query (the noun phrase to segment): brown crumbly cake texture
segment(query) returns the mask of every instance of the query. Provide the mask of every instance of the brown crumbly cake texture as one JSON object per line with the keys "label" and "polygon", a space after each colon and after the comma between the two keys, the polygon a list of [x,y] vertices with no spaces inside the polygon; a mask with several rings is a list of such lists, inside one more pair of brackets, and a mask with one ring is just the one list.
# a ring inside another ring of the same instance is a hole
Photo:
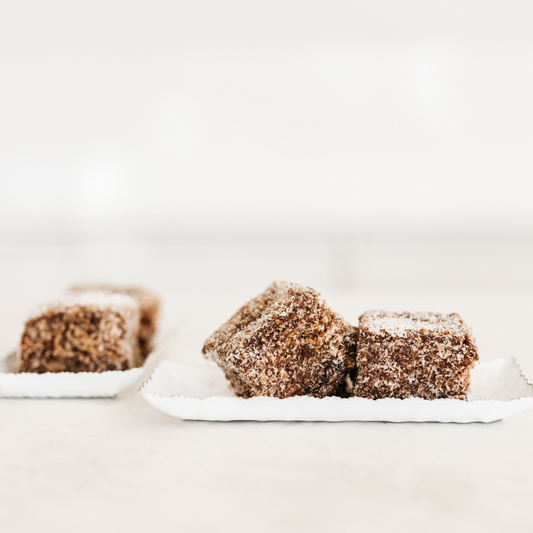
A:
{"label": "brown crumbly cake texture", "polygon": [[135,298],[138,302],[140,309],[139,344],[141,361],[142,364],[153,349],[153,340],[157,327],[160,305],[159,299],[152,293],[142,288],[133,286],[123,287],[106,284],[85,284],[70,287],[69,291],[75,293],[91,291],[101,291],[111,293],[125,294]]}
{"label": "brown crumbly cake texture", "polygon": [[282,398],[301,395],[307,395],[321,398],[335,393],[343,388],[345,377],[354,368],[357,337],[357,329],[347,323],[341,316],[329,309],[318,293],[310,288],[287,282],[275,282],[264,292],[244,305],[234,316],[207,339],[203,348],[204,356],[215,361],[224,371],[238,396],[246,398],[253,396],[268,396]]}
{"label": "brown crumbly cake texture", "polygon": [[358,350],[353,395],[372,399],[417,397],[429,400],[443,398],[466,400],[470,385],[470,370],[478,359],[478,353],[472,333],[458,314],[418,313],[396,313],[380,311],[369,311],[360,316]]}
{"label": "brown crumbly cake texture", "polygon": [[96,292],[86,292],[65,297],[58,302],[41,308],[25,324],[20,344],[18,360],[19,371],[39,373],[52,372],[99,372],[111,370],[126,370],[135,366],[138,359],[138,351],[139,305],[135,299],[127,295]]}

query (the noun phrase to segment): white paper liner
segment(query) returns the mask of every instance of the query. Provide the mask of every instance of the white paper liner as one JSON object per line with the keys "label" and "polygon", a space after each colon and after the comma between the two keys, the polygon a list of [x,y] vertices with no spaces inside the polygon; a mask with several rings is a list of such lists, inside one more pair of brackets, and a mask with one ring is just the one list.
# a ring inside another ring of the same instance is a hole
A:
{"label": "white paper liner", "polygon": [[17,373],[16,351],[0,359],[0,398],[110,398],[129,388],[141,379],[142,375],[154,366],[161,357],[168,345],[177,337],[178,329],[174,327],[161,332],[157,331],[154,340],[154,348],[145,361],[143,366],[123,371],[87,372],[72,373],[68,372],[48,373],[39,374],[35,373]]}
{"label": "white paper liner", "polygon": [[49,373],[38,374],[34,373],[17,373],[13,371],[13,353],[0,361],[0,397],[5,398],[105,398],[112,397],[131,386],[140,378],[146,368],[146,362],[144,366],[123,371],[87,372],[73,373],[69,372]]}
{"label": "white paper liner", "polygon": [[468,401],[444,399],[430,401],[417,398],[372,400],[361,398],[347,398],[329,397],[322,399],[303,396],[280,399],[268,397],[240,398],[234,396],[222,371],[216,366],[208,364],[193,366],[171,361],[162,361],[139,390],[145,399],[157,409],[174,417],[189,420],[228,421],[327,421],[448,422],[466,423],[473,422],[492,422],[529,409],[533,404],[533,386],[527,381],[514,359],[502,358],[493,361],[480,363],[472,370],[472,390]]}

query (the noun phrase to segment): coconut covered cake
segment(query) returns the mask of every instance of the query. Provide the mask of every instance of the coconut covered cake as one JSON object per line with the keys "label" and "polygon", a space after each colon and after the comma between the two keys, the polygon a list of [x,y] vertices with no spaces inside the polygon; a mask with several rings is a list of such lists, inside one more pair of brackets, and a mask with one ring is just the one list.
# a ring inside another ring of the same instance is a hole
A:
{"label": "coconut covered cake", "polygon": [[478,351],[471,331],[458,314],[422,313],[369,311],[360,316],[356,371],[353,395],[372,399],[417,397],[427,399],[449,398],[466,400],[470,385],[470,371],[478,359]]}
{"label": "coconut covered cake", "polygon": [[138,337],[140,314],[138,301],[133,297],[123,294],[115,294],[98,291],[86,291],[68,294],[57,301],[40,307],[25,323],[19,349],[19,371],[40,373],[51,372],[100,372],[110,370],[126,370],[138,365],[139,359],[139,346]]}
{"label": "coconut covered cake", "polygon": [[69,291],[73,293],[92,292],[97,291],[112,294],[124,294],[132,297],[138,302],[140,314],[140,322],[138,332],[139,352],[142,363],[153,349],[153,340],[157,327],[160,305],[159,299],[151,292],[145,289],[134,286],[121,286],[106,284],[81,284],[70,287]]}
{"label": "coconut covered cake", "polygon": [[318,292],[308,287],[288,282],[275,282],[262,293],[245,304],[223,325],[208,338],[203,347],[203,356],[214,361],[222,368],[238,396],[246,397],[267,396],[282,398],[303,395],[307,395],[321,398],[333,394],[342,389],[346,376],[354,368],[357,330],[328,307]]}

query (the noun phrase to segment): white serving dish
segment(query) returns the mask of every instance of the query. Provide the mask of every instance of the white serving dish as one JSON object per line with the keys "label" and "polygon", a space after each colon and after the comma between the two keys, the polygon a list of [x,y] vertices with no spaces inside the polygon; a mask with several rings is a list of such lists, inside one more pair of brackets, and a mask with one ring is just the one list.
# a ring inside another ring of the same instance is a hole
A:
{"label": "white serving dish", "polygon": [[146,368],[146,361],[144,366],[123,371],[87,372],[72,373],[68,372],[50,373],[39,374],[35,373],[15,373],[13,363],[15,355],[11,354],[0,361],[0,398],[106,398],[115,396],[120,392],[132,386],[142,375]]}
{"label": "white serving dish", "polygon": [[329,421],[444,422],[468,423],[473,422],[492,422],[529,409],[533,404],[533,386],[528,382],[514,359],[502,358],[493,361],[480,363],[472,370],[472,390],[468,401],[444,399],[430,401],[416,398],[402,400],[394,399],[371,400],[362,398],[347,398],[329,397],[320,399],[304,396],[281,399],[266,397],[243,399],[234,396],[222,371],[216,366],[207,363],[195,366],[169,361],[162,361],[139,390],[143,397],[157,409],[172,416],[187,420],[228,421]]}
{"label": "white serving dish", "polygon": [[16,352],[12,353],[0,360],[0,398],[108,398],[113,397],[132,386],[140,380],[145,371],[153,367],[164,351],[167,344],[176,337],[177,331],[174,327],[163,334],[157,333],[154,341],[155,349],[150,353],[143,366],[123,371],[87,372],[72,373],[68,372],[48,373],[39,374],[35,373],[18,373],[16,367]]}

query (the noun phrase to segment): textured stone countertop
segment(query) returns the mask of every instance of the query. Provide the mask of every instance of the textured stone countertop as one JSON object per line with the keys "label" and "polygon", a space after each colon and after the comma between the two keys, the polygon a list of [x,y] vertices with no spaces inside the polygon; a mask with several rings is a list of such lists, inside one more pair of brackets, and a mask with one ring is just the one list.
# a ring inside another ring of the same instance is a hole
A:
{"label": "textured stone countertop", "polygon": [[[156,410],[143,400],[134,387],[114,399],[0,400],[0,529],[3,533],[28,532],[228,532],[248,530],[256,532],[397,531],[422,532],[530,532],[533,522],[533,410],[492,424],[288,423],[219,423],[179,421]],[[533,377],[533,358],[529,338],[532,323],[531,290],[420,290],[387,291],[369,290],[323,291],[332,305],[353,321],[366,308],[459,311],[474,330],[483,359],[512,354],[520,360],[527,376]],[[190,361],[198,360],[202,341],[240,305],[245,297],[261,291],[267,283],[215,292],[175,284],[170,269],[166,275],[143,278],[143,270],[131,273],[157,289],[165,304],[163,327],[179,326],[179,335],[171,359]],[[27,261],[3,263],[4,274],[12,277],[1,283],[0,317],[5,325],[0,334],[1,349],[5,351],[16,342],[19,325],[28,307],[72,281],[88,279],[90,273],[114,281],[119,275],[77,256],[57,273],[49,266],[42,274]]]}

